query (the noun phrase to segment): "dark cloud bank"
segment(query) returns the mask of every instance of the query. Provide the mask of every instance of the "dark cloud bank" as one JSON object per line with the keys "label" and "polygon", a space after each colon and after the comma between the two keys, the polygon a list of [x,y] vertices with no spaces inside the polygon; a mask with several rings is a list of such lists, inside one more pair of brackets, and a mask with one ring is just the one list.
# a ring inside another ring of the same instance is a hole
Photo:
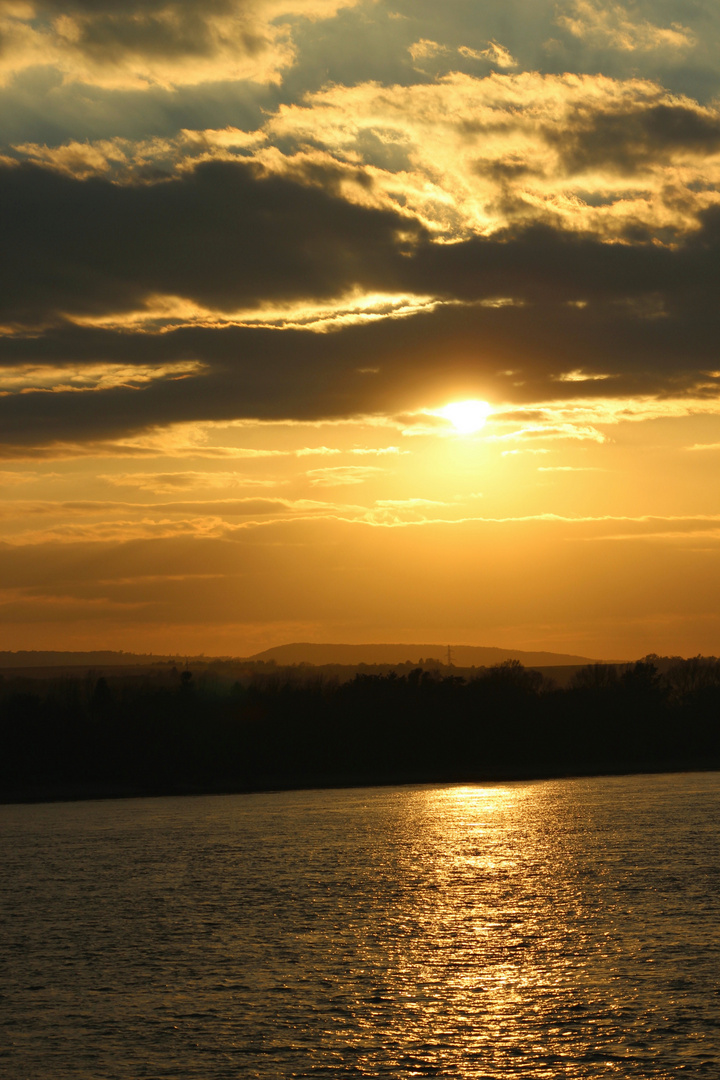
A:
{"label": "dark cloud bank", "polygon": [[[232,15],[240,18],[254,6],[239,0],[204,0],[201,6],[194,0],[73,0],[41,0],[35,6],[35,16],[42,22],[52,23],[59,15],[74,19],[73,48],[96,62],[111,63],[120,59],[126,54],[148,58],[211,57],[217,48],[217,41],[208,22],[214,17]],[[233,44],[251,53],[263,44],[261,36],[248,32],[237,37]]]}
{"label": "dark cloud bank", "polygon": [[[249,163],[210,163],[169,181],[122,186],[98,179],[79,181],[33,165],[0,167],[0,322],[16,331],[0,340],[0,365],[113,362],[150,365],[190,359],[204,363],[204,374],[181,380],[159,380],[142,389],[123,387],[89,393],[41,392],[0,396],[0,422],[4,444],[21,446],[65,439],[103,438],[173,421],[249,417],[315,419],[408,408],[455,387],[530,400],[578,391],[555,380],[560,373],[575,369],[612,375],[614,379],[583,386],[583,393],[689,393],[707,379],[701,372],[717,367],[720,210],[705,211],[696,233],[662,246],[643,233],[614,244],[541,225],[439,246],[419,223],[401,214],[351,205],[334,191],[332,174],[315,176],[315,186],[263,175]],[[354,290],[434,296],[447,304],[424,314],[344,327],[325,334],[253,327],[185,327],[157,334],[76,326],[71,317],[119,315],[141,309],[151,295],[175,295],[218,311],[230,312],[262,305],[333,300]],[[512,389],[498,371],[519,370],[524,386]],[[486,306],[500,298],[514,301],[506,306]]]}

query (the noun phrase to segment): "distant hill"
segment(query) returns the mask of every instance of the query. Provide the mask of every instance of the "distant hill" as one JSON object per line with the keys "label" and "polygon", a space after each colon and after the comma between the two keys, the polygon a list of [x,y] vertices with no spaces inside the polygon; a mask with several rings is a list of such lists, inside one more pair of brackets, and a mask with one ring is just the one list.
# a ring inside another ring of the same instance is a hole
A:
{"label": "distant hill", "polygon": [[[247,658],[254,661],[274,661],[280,665],[300,664],[305,663],[315,665],[340,664],[350,665],[363,664],[401,664],[406,662],[417,663],[422,659],[434,659],[447,664],[448,645],[432,644],[337,644],[293,643],[268,649]],[[527,667],[578,666],[599,662],[586,657],[559,653],[512,650],[493,647],[469,646],[451,646],[451,661],[457,667],[481,667],[490,666],[509,660],[518,660]]]}
{"label": "distant hill", "polygon": [[[292,643],[271,648],[245,658],[240,657],[173,654],[140,654],[113,650],[80,651],[38,650],[0,651],[0,671],[42,669],[49,673],[63,669],[147,668],[151,666],[172,664],[204,667],[219,663],[240,663],[273,661],[280,666],[302,664],[355,666],[359,664],[380,665],[416,664],[421,660],[435,660],[447,665],[448,646],[439,644],[340,644]],[[515,658],[528,667],[581,667],[597,661],[581,656],[549,652],[514,650],[488,647],[451,645],[451,663],[458,668],[487,667]]]}
{"label": "distant hill", "polygon": [[[56,667],[71,667],[75,666],[94,667],[110,665],[133,666],[172,662],[184,664],[186,659],[185,655],[169,655],[137,654],[113,650],[81,651],[23,650],[21,651],[0,651],[0,669],[7,668],[18,669]],[[208,659],[204,657],[187,657],[190,662]]]}

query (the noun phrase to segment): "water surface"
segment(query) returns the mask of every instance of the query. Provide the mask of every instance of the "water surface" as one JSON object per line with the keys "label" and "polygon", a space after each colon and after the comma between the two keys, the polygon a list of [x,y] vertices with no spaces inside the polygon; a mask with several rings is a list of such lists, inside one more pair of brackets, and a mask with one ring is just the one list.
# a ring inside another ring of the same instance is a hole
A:
{"label": "water surface", "polygon": [[720,773],[569,780],[504,785],[361,789],[0,807],[0,1074],[8,1080],[101,1080],[320,1077],[664,1078],[720,1076]]}

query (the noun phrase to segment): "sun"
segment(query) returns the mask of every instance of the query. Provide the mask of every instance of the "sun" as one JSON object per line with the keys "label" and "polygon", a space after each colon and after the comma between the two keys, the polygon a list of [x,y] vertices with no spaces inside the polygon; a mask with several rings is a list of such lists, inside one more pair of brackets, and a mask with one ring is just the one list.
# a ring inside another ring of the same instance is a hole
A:
{"label": "sun", "polygon": [[466,435],[475,433],[483,428],[491,411],[490,405],[485,401],[474,399],[451,403],[439,410],[437,414],[450,422],[458,433]]}

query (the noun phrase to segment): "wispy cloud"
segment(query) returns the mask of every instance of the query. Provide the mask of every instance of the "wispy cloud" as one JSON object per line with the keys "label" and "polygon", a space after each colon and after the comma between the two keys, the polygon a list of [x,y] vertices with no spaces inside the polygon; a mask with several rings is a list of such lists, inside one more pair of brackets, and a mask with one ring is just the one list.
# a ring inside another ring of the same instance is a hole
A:
{"label": "wispy cloud", "polygon": [[598,443],[606,442],[606,436],[593,427],[579,424],[549,424],[527,426],[504,434],[490,435],[485,437],[487,441],[498,442],[523,442],[529,440],[559,440],[588,441]]}
{"label": "wispy cloud", "polygon": [[557,19],[558,24],[575,36],[594,44],[604,45],[626,52],[647,51],[688,51],[695,43],[695,37],[691,30],[677,22],[664,27],[646,20],[633,18],[627,8],[617,3],[598,2],[594,0],[572,0],[569,6],[570,14],[558,14]]}
{"label": "wispy cloud", "polygon": [[20,471],[0,470],[0,487],[13,487],[36,483],[49,481],[53,482],[60,479],[61,474],[50,472],[39,472],[23,469]]}
{"label": "wispy cloud", "polygon": [[102,474],[97,478],[115,487],[131,487],[158,494],[175,493],[179,490],[194,489],[224,489],[238,487],[274,487],[287,482],[284,478],[257,478],[234,472],[186,470],[170,472],[145,472]]}
{"label": "wispy cloud", "polygon": [[478,50],[465,46],[461,46],[457,51],[462,56],[471,59],[488,61],[498,67],[506,69],[518,66],[518,62],[512,55],[507,48],[495,41],[489,41],[485,49]]}
{"label": "wispy cloud", "polygon": [[178,361],[151,365],[139,363],[133,364],[102,363],[92,362],[85,364],[26,364],[10,365],[0,368],[0,394],[40,392],[60,392],[106,390],[121,387],[144,386],[156,380],[175,379],[197,375],[206,370],[206,365],[198,361]]}
{"label": "wispy cloud", "polygon": [[312,486],[331,487],[361,484],[383,472],[381,468],[366,466],[338,466],[319,469],[309,470],[306,474]]}
{"label": "wispy cloud", "polygon": [[574,382],[581,383],[585,382],[602,381],[615,377],[617,377],[609,374],[583,372],[579,369],[564,373],[554,377],[560,382]]}

